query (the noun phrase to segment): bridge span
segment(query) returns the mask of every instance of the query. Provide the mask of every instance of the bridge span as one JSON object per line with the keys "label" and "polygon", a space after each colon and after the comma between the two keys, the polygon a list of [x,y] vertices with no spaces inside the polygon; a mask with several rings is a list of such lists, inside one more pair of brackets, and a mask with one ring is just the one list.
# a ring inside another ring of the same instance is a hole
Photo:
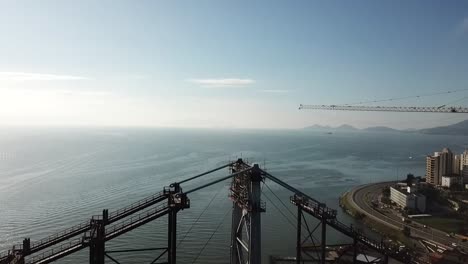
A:
{"label": "bridge span", "polygon": [[[375,256],[368,263],[388,263],[390,259],[403,263],[417,263],[408,251],[403,251],[395,244],[387,243],[382,239],[378,241],[370,239],[362,231],[340,222],[337,218],[337,211],[327,206],[262,169],[256,164],[251,164],[239,159],[208,171],[169,185],[161,191],[118,210],[109,212],[106,208],[102,211],[102,215],[93,216],[88,220],[42,239],[34,241],[26,237],[21,244],[12,246],[10,250],[0,255],[0,264],[44,264],[54,262],[78,251],[89,248],[89,264],[120,263],[112,254],[126,252],[130,254],[140,251],[154,251],[154,259],[151,264],[162,263],[177,264],[177,214],[190,207],[189,194],[220,182],[230,180],[229,196],[233,203],[230,250],[230,264],[250,263],[255,264],[262,264],[261,253],[261,215],[267,208],[261,198],[261,185],[267,181],[272,181],[291,192],[290,202],[297,207],[296,220],[296,255],[288,259],[296,263],[357,263],[357,256],[368,256],[370,251]],[[147,248],[111,251],[106,249],[107,242],[148,223],[167,216],[167,246],[159,248]],[[230,169],[226,176],[213,179],[187,191],[181,187],[188,182],[224,169]],[[344,245],[327,245],[327,228],[332,228],[350,238],[354,242]],[[313,226],[304,215],[309,215],[318,220]],[[331,248],[335,249],[335,254],[332,258],[329,253]]]}

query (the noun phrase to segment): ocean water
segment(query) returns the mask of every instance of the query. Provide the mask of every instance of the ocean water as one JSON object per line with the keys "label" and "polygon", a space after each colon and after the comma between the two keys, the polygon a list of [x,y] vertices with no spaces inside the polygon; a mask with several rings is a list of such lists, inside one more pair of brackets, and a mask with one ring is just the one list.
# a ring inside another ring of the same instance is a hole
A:
{"label": "ocean water", "polygon": [[[409,172],[424,176],[426,155],[448,146],[458,154],[468,145],[468,136],[442,136],[399,133],[344,132],[331,134],[302,130],[271,131],[265,130],[203,130],[176,129],[64,128],[47,129],[5,128],[0,130],[0,249],[3,253],[13,244],[20,243],[25,236],[34,241],[86,220],[105,209],[114,210],[157,192],[169,184],[211,169],[241,157],[259,164],[274,175],[332,207],[338,209],[340,221],[358,225],[338,208],[338,196],[353,186],[366,183],[401,178]],[[190,194],[191,208],[178,213],[178,259],[180,263],[229,263],[230,232],[231,218],[229,212],[233,206],[228,197],[228,181]],[[269,255],[295,255],[295,237],[294,220],[287,208],[295,212],[289,201],[290,193],[268,180],[263,187],[263,199],[267,204],[267,212],[262,215],[262,253],[265,264]],[[163,217],[107,243],[107,250],[166,246],[166,218]],[[151,263],[157,252],[135,252],[111,255],[123,263]],[[58,263],[86,263],[88,250],[86,249],[58,261]],[[185,191],[210,180],[229,174],[226,169],[202,179],[182,185]],[[346,242],[350,239],[330,230],[327,239],[331,242]],[[281,204],[271,192],[279,196],[285,205]]]}

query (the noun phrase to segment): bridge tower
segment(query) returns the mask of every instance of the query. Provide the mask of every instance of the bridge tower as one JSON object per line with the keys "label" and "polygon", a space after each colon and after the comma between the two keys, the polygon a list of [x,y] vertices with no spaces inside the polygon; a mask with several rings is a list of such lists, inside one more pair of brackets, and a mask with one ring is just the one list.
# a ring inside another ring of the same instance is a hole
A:
{"label": "bridge tower", "polygon": [[176,245],[177,235],[177,214],[179,211],[190,207],[190,200],[188,199],[186,194],[182,192],[182,188],[180,187],[179,183],[172,183],[169,188],[164,188],[164,193],[167,197],[168,207],[169,208],[168,215],[168,245],[167,249],[168,255],[168,264],[176,264],[176,251],[177,243]]}
{"label": "bridge tower", "polygon": [[[241,264],[245,263],[254,264],[261,264],[261,212],[265,212],[265,205],[261,201],[261,191],[260,184],[264,179],[258,164],[254,164],[251,170],[233,177],[230,190],[230,196],[233,202],[231,240],[231,264]],[[249,167],[240,158],[231,168],[232,173],[239,172]]]}
{"label": "bridge tower", "polygon": [[83,240],[89,240],[89,264],[104,264],[105,260],[105,227],[108,221],[108,210],[104,208],[103,212],[102,217],[93,217],[90,222],[91,229],[88,237]]}

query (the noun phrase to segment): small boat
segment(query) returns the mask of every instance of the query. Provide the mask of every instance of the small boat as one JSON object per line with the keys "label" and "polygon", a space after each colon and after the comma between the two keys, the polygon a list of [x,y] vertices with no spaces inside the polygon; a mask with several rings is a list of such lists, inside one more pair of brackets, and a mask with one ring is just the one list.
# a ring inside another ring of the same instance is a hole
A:
{"label": "small boat", "polygon": [[326,132],[326,134],[334,134],[331,132]]}

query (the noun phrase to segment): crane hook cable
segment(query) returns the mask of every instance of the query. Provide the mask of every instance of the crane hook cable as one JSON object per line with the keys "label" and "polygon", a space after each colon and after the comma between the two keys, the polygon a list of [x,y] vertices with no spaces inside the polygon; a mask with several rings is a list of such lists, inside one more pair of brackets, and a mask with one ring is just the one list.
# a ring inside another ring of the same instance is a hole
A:
{"label": "crane hook cable", "polygon": [[427,97],[432,96],[438,95],[455,93],[459,92],[468,91],[468,87],[467,89],[454,90],[441,92],[424,94],[420,95],[409,96],[401,97],[396,97],[387,99],[375,100],[362,101],[353,103],[341,104],[341,106],[356,105],[370,103],[384,102],[401,100],[415,98]]}

